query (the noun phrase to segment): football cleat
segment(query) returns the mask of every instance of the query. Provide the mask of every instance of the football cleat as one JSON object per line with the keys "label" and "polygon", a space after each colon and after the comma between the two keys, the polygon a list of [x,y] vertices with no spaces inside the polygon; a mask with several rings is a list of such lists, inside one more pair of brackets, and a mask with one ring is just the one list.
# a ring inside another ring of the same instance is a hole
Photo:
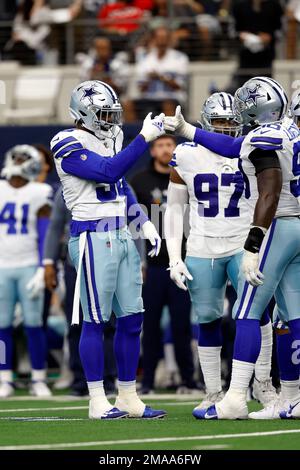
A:
{"label": "football cleat", "polygon": [[127,418],[129,413],[120,410],[115,407],[111,407],[111,405],[106,398],[102,399],[103,398],[94,397],[96,398],[91,399],[89,403],[89,418],[92,419],[109,420]]}
{"label": "football cleat", "polygon": [[166,414],[166,412],[162,410],[155,410],[150,407],[145,405],[140,399],[137,394],[127,398],[121,398],[118,396],[115,403],[115,407],[121,410],[125,411],[129,414],[129,418],[153,419],[163,418]]}
{"label": "football cleat", "polygon": [[207,408],[195,408],[192,413],[195,418],[198,419],[219,419],[218,416],[218,414],[215,405],[213,405]]}
{"label": "football cleat", "polygon": [[300,419],[300,401],[298,397],[298,400],[295,402],[289,405],[285,410],[280,411],[279,415],[281,419]]}
{"label": "football cleat", "polygon": [[113,408],[107,411],[102,414],[100,419],[105,420],[128,418],[128,413],[121,411],[116,408]]}
{"label": "football cleat", "polygon": [[157,410],[153,409],[149,406],[146,406],[143,415],[140,417],[143,419],[161,419],[165,417],[167,413],[163,410]]}
{"label": "football cleat", "polygon": [[248,411],[246,399],[246,393],[234,391],[230,390],[232,391],[227,392],[223,399],[214,405],[206,409],[195,409],[193,412],[193,416],[197,419],[222,419],[226,420],[247,419],[248,417]]}
{"label": "football cleat", "polygon": [[12,383],[8,382],[2,382],[0,385],[0,399],[7,398],[14,395],[15,391],[15,389]]}
{"label": "football cleat", "polygon": [[258,379],[254,378],[252,392],[253,398],[263,405],[265,407],[267,407],[275,401],[277,400],[278,396],[275,388],[272,384],[272,382],[271,378],[267,380],[263,381],[259,381]]}
{"label": "football cleat", "polygon": [[280,414],[285,411],[288,407],[289,404],[281,399],[279,394],[276,400],[272,402],[267,406],[261,410],[259,411],[249,413],[249,417],[250,419],[259,420],[269,420],[280,419]]}
{"label": "football cleat", "polygon": [[218,391],[220,392],[211,393],[207,393],[205,397],[201,403],[196,407],[195,406],[194,410],[207,409],[212,406],[218,402],[219,402],[224,398],[224,394],[223,391]]}
{"label": "football cleat", "polygon": [[30,393],[33,397],[34,396],[41,398],[45,398],[50,397],[52,396],[52,392],[44,381],[33,381],[30,386]]}

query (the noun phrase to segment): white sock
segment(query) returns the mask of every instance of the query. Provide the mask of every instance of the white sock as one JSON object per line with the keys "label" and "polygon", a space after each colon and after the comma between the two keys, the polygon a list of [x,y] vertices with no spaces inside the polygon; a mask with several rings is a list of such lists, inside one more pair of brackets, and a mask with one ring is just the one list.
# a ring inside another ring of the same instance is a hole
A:
{"label": "white sock", "polygon": [[281,385],[281,396],[282,400],[291,402],[294,400],[299,398],[299,380],[289,381],[282,380],[280,381]]}
{"label": "white sock", "polygon": [[164,346],[164,351],[165,363],[167,371],[171,373],[174,373],[178,371],[178,369],[175,356],[174,345],[171,343],[166,343]]}
{"label": "white sock", "polygon": [[255,365],[255,378],[259,381],[264,381],[270,379],[272,353],[273,338],[272,327],[271,320],[269,323],[265,325],[260,327],[261,331],[261,348],[259,356]]}
{"label": "white sock", "polygon": [[120,399],[128,399],[129,397],[131,398],[136,395],[137,399],[138,398],[136,388],[136,380],[132,381],[119,381],[118,379],[118,395]]}
{"label": "white sock", "polygon": [[90,397],[93,398],[98,397],[107,399],[106,398],[106,397],[104,389],[103,380],[101,381],[97,381],[87,382],[87,384],[89,392]]}
{"label": "white sock", "polygon": [[36,382],[41,381],[46,381],[46,371],[45,369],[41,370],[36,370],[32,369],[31,373],[31,377],[32,381]]}
{"label": "white sock", "polygon": [[118,381],[118,397],[117,395],[115,406],[121,410],[129,412],[131,416],[139,417],[143,415],[146,406],[137,394],[136,387],[136,381]]}
{"label": "white sock", "polygon": [[206,347],[200,346],[198,348],[198,354],[201,367],[203,375],[207,393],[216,393],[222,390],[221,379],[221,346]]}
{"label": "white sock", "polygon": [[1,383],[7,382],[12,383],[13,381],[13,371],[11,370],[4,370],[0,371],[0,383],[3,382]]}
{"label": "white sock", "polygon": [[237,390],[242,391],[246,393],[248,389],[250,381],[252,377],[254,369],[254,364],[249,362],[241,361],[233,359],[232,364],[232,373],[230,386],[230,390]]}

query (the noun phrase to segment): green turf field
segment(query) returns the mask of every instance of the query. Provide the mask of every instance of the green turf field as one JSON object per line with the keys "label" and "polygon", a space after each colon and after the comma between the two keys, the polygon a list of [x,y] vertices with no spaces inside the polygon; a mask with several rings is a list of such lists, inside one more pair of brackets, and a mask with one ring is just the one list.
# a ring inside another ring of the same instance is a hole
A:
{"label": "green turf field", "polygon": [[[168,410],[168,417],[163,420],[147,421],[128,419],[111,422],[91,421],[87,418],[88,400],[75,400],[63,395],[59,395],[50,400],[36,400],[21,396],[0,402],[0,450],[31,449],[93,449],[106,450],[110,449],[175,450],[219,449],[223,450],[248,449],[257,449],[300,450],[300,421],[233,421],[197,421],[190,414],[197,402],[194,397],[159,396],[156,400],[146,400],[148,404]],[[256,403],[250,403],[251,410],[260,408]]]}

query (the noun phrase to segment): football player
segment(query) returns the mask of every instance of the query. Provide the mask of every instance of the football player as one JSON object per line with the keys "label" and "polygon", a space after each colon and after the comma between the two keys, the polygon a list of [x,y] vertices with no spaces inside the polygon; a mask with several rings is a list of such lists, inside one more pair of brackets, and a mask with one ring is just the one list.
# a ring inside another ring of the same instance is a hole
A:
{"label": "football player", "polygon": [[[161,240],[154,226],[138,205],[123,176],[145,152],[149,142],[164,134],[163,114],[151,120],[151,112],[145,119],[140,133],[125,149],[121,150],[123,138],[121,127],[122,107],[114,90],[102,81],[86,81],[75,87],[71,95],[70,112],[75,121],[75,128],[60,132],[50,141],[58,174],[63,187],[63,194],[67,207],[72,212],[71,233],[69,244],[69,254],[78,272],[74,298],[73,323],[78,323],[78,306],[79,294],[84,316],[80,345],[80,355],[90,395],[89,414],[90,419],[113,419],[130,417],[150,419],[164,417],[165,411],[151,409],[142,402],[136,393],[136,372],[139,358],[143,305],[141,294],[142,280],[140,258],[126,223],[134,221],[140,226],[144,236],[153,246],[150,255],[158,255]],[[103,387],[103,324],[110,319],[112,309],[116,316],[115,353],[118,370],[118,394],[114,408],[107,399]]]}
{"label": "football player", "polygon": [[30,390],[31,394],[41,397],[46,397],[52,395],[45,382],[46,378],[46,346],[44,332],[42,327],[43,293],[44,287],[42,261],[44,240],[49,220],[52,190],[48,184],[35,182],[41,168],[41,160],[37,149],[28,145],[16,145],[6,155],[3,169],[1,174],[5,179],[0,181],[0,339],[5,345],[5,363],[0,365],[0,398],[5,398],[14,394],[12,363],[13,357],[12,326],[16,302],[20,302],[22,311],[32,369]]}
{"label": "football player", "polygon": [[[277,352],[280,375],[281,391],[280,395],[272,402],[259,412],[253,412],[248,415],[253,419],[278,419],[289,406],[289,402],[297,402],[299,386],[299,369],[298,364],[292,361],[294,351],[295,352],[293,336],[288,334],[289,330],[286,322],[280,320],[280,316],[277,305],[274,312],[275,319],[274,323],[277,336]],[[233,138],[227,135],[215,134],[213,140],[211,133],[187,123],[182,116],[180,108],[177,108],[176,116],[166,118],[165,127],[168,130],[173,130],[187,138],[192,139],[196,142],[215,152],[226,157],[234,156],[238,157],[240,153],[242,144],[244,137]],[[299,93],[295,92],[290,105],[289,114],[284,117],[284,127],[292,127],[291,117],[299,128],[300,100]],[[258,394],[256,388],[256,382],[255,380],[253,389],[256,398],[257,397],[265,394]],[[264,338],[263,329],[261,329],[262,336],[261,337],[263,346]],[[295,414],[297,409],[292,412]]]}
{"label": "football player", "polygon": [[[221,401],[199,414],[199,418],[208,419],[240,419],[248,417],[246,393],[260,349],[261,336],[259,326],[259,321],[272,296],[275,296],[281,319],[288,322],[294,341],[300,341],[300,317],[298,306],[300,299],[300,290],[298,279],[300,268],[300,208],[298,203],[299,187],[298,177],[300,173],[298,159],[300,144],[299,128],[293,123],[289,126],[283,119],[287,110],[287,96],[281,85],[272,79],[264,77],[256,77],[246,82],[235,94],[234,104],[241,116],[245,125],[249,125],[252,129],[242,143],[240,152],[241,164],[244,176],[246,196],[253,214],[253,223],[244,246],[244,251],[238,288],[238,298],[234,308],[234,315],[236,319],[236,334],[231,384],[228,392]],[[300,402],[299,391],[299,371],[298,380],[294,382],[289,392],[293,399],[287,417],[295,414]]]}
{"label": "football player", "polygon": [[[166,232],[170,263],[170,276],[180,288],[187,289],[181,277],[186,277],[194,311],[198,318],[199,327],[198,352],[207,392],[206,399],[193,411],[196,417],[199,409],[205,409],[223,398],[221,383],[221,348],[222,344],[221,327],[226,286],[229,279],[237,291],[238,274],[244,243],[248,233],[250,224],[250,216],[244,194],[243,176],[239,169],[239,162],[237,158],[224,158],[195,143],[185,142],[177,147],[171,162],[172,168],[168,193],[168,203],[166,215],[166,227],[172,227],[174,233]],[[226,93],[215,93],[206,100],[202,110],[201,125],[207,130],[236,137],[241,134],[242,126],[233,110],[233,97]],[[261,328],[264,341],[261,357],[256,366],[256,391],[265,405],[274,399],[276,394],[271,382],[270,376],[272,345],[272,328],[269,316],[266,314],[266,321]],[[190,203],[190,232],[187,244],[187,257],[184,264],[181,258],[184,204]]]}
{"label": "football player", "polygon": [[[281,320],[281,316],[276,305],[274,313],[274,329],[276,334],[277,344],[277,355],[280,373],[281,391],[278,397],[265,408],[259,411],[250,413],[248,418],[255,419],[262,419],[266,420],[275,419],[279,419],[280,415],[287,418],[286,412],[289,408],[289,404],[297,399],[298,395],[299,375],[299,368],[298,363],[292,360],[295,349],[293,337],[287,323]],[[300,129],[300,94],[296,92],[293,96],[290,104],[289,111],[284,120],[287,127],[291,126],[291,119]],[[296,407],[290,417],[296,414],[297,410]]]}

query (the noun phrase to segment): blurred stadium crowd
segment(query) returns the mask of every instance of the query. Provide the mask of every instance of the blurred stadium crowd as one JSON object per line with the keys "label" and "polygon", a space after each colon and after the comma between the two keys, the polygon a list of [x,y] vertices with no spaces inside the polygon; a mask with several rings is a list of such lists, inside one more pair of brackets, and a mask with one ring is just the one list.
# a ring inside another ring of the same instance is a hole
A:
{"label": "blurred stadium crowd", "polygon": [[[61,106],[67,110],[68,102],[59,103],[60,66],[76,66],[79,73],[64,85],[68,96],[72,85],[87,79],[97,79],[109,83],[121,96],[126,124],[140,121],[150,111],[172,114],[178,102],[188,112],[188,105],[190,68],[194,62],[215,62],[235,59],[238,64],[226,91],[233,91],[248,78],[259,74],[271,76],[273,59],[295,60],[299,58],[297,43],[299,38],[300,0],[125,0],[121,1],[99,0],[3,0],[0,4],[0,72],[9,63],[8,77],[17,73],[20,80],[7,95],[9,108],[1,113],[1,123],[33,122],[38,123],[57,123],[54,110]],[[167,250],[164,245],[159,257],[152,260],[146,259],[144,245],[138,245],[144,268],[144,289],[145,315],[140,373],[142,388],[145,393],[157,388],[166,388],[183,392],[191,392],[202,387],[197,355],[197,328],[194,324],[188,294],[178,289],[169,279]],[[55,194],[52,214],[44,249],[44,258],[49,261],[46,268],[47,287],[44,308],[44,324],[48,345],[48,364],[50,372],[59,370],[60,378],[54,383],[57,389],[70,387],[74,395],[83,395],[87,392],[78,352],[80,327],[70,327],[75,274],[67,255],[68,222],[70,217],[64,205],[59,188],[49,176],[52,169],[52,158],[47,148],[37,146],[45,163],[39,181],[48,181],[54,186]],[[140,202],[148,207],[156,203],[163,211],[169,178],[169,162],[176,144],[174,137],[162,137],[152,145],[148,165],[132,178],[130,182]],[[235,295],[229,285],[224,312],[223,374],[224,384],[229,380],[234,328],[230,315]],[[22,312],[17,308],[15,323],[15,372],[26,377],[30,370],[22,328]],[[105,336],[106,358],[105,384],[107,391],[114,391],[116,370],[113,354],[114,320],[107,325]],[[210,87],[204,94],[216,91],[216,86],[212,77]],[[30,93],[34,95],[24,109],[25,97]],[[47,78],[48,96],[40,95],[44,91]],[[40,83],[34,70],[39,70]],[[34,97],[39,106],[33,108]]]}
{"label": "blurred stadium crowd", "polygon": [[[233,90],[257,71],[264,75],[271,75],[274,58],[292,60],[298,58],[297,41],[299,37],[300,4],[298,0],[128,0],[121,1],[105,0],[23,0],[1,1],[0,12],[0,55],[2,63],[15,61],[26,66],[41,65],[51,67],[58,65],[76,65],[76,79],[97,79],[105,81],[115,88],[122,98],[126,123],[141,119],[147,109],[173,111],[176,104],[180,102],[188,113],[188,105],[191,93],[190,77],[193,64],[203,62],[237,61],[237,68],[226,88]],[[62,73],[71,75],[70,69],[63,72],[56,69],[56,76],[53,69],[50,75],[59,79]],[[216,84],[212,76],[207,93],[215,90]],[[53,97],[59,97],[59,89],[53,85]],[[32,78],[40,75],[27,71],[24,76]],[[6,119],[17,119],[9,114]]]}

